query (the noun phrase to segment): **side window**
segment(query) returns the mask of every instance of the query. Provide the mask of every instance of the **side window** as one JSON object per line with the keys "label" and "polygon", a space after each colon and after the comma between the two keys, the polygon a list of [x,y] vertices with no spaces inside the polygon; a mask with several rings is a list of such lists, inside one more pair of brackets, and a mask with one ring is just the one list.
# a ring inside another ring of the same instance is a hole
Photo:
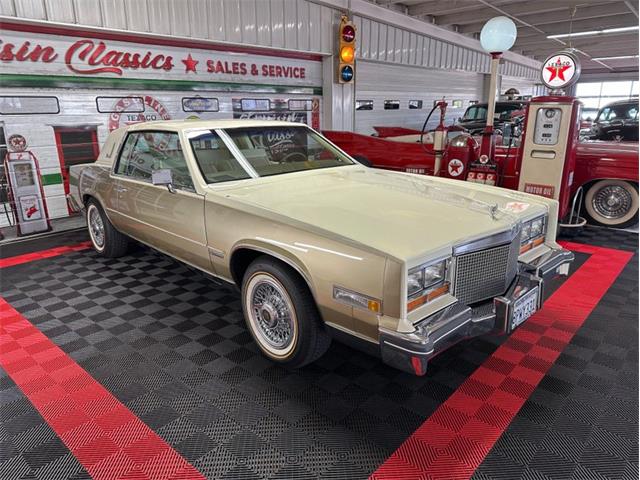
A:
{"label": "side window", "polygon": [[608,120],[608,117],[610,112],[610,108],[607,107],[602,110],[598,116],[597,120],[595,121],[603,121]]}
{"label": "side window", "polygon": [[152,171],[163,169],[169,169],[172,173],[173,184],[177,189],[194,190],[193,184],[179,139],[178,134],[173,132],[137,132],[129,135],[122,150],[117,169],[117,173],[146,181],[151,181]]}
{"label": "side window", "polygon": [[138,134],[134,133],[133,134],[129,134],[121,151],[116,168],[116,174],[127,175],[132,176],[130,172],[132,171],[129,165],[130,158],[133,147],[137,141],[138,137]]}

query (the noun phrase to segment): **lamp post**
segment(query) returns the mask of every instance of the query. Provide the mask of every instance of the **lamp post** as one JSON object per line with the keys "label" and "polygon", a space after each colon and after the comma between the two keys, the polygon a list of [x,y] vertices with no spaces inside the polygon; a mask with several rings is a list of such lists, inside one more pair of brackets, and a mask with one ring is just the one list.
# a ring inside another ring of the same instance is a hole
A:
{"label": "lamp post", "polygon": [[510,18],[503,16],[499,16],[491,19],[484,25],[481,31],[480,40],[482,48],[491,55],[491,69],[489,93],[486,124],[483,134],[481,149],[481,156],[486,155],[487,159],[492,159],[495,151],[495,139],[493,133],[493,128],[495,109],[495,102],[498,72],[500,59],[503,53],[511,48],[515,42],[517,35],[517,29],[515,24]]}

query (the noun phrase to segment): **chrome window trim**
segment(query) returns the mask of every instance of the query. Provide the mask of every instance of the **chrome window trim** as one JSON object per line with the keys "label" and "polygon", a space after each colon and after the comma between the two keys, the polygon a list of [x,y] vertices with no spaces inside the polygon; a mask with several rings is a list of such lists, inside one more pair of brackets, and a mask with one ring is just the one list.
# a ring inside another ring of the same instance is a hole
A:
{"label": "chrome window trim", "polygon": [[233,155],[238,162],[250,177],[255,178],[259,178],[259,176],[252,166],[228,134],[222,129],[213,129],[219,136]]}

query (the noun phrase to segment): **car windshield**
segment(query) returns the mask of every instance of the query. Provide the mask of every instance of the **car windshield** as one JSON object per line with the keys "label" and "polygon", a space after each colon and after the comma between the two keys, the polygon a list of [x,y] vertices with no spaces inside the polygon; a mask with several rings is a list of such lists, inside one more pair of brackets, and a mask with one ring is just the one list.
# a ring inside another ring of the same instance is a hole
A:
{"label": "car windshield", "polygon": [[215,131],[200,132],[189,139],[200,170],[208,183],[213,183],[250,178],[252,169],[259,177],[276,175],[300,171],[354,165],[353,161],[343,154],[322,137],[308,128],[301,126],[275,126],[271,127],[255,127],[235,128],[223,130],[242,155],[239,161]]}
{"label": "car windshield", "polygon": [[[486,120],[487,112],[487,105],[476,105],[468,108],[463,117],[463,120]],[[518,105],[496,103],[494,117],[495,119],[508,118],[512,112],[523,109],[524,108]]]}

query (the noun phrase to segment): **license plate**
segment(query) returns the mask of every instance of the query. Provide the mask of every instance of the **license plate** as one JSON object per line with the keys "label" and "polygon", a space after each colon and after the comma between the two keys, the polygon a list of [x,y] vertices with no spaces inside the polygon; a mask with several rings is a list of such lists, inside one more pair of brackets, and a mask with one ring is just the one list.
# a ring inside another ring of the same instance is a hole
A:
{"label": "license plate", "polygon": [[538,287],[536,287],[515,302],[511,320],[511,329],[514,329],[525,321],[536,312],[538,300]]}

